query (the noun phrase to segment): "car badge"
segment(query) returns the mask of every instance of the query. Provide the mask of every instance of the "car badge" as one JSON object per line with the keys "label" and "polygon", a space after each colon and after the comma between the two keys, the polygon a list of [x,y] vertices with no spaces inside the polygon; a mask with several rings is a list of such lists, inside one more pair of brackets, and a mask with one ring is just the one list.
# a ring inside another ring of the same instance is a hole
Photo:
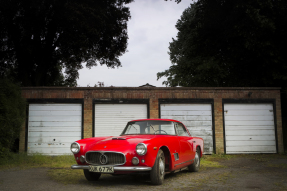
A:
{"label": "car badge", "polygon": [[106,146],[103,147],[106,148]]}
{"label": "car badge", "polygon": [[108,159],[106,155],[102,154],[99,159],[101,164],[104,165],[108,163]]}

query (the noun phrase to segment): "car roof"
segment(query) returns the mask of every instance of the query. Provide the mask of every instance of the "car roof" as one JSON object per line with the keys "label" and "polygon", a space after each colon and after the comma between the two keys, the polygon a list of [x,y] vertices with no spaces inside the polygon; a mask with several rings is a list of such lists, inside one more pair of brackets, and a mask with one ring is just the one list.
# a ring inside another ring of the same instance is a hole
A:
{"label": "car roof", "polygon": [[177,122],[181,123],[182,122],[172,119],[136,119],[138,120],[133,120],[129,122],[143,121],[168,121]]}

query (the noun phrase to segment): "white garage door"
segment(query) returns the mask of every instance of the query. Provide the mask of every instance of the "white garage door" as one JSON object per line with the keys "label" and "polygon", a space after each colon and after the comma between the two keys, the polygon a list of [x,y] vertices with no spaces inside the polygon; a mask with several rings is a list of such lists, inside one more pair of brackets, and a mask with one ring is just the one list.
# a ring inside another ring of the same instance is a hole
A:
{"label": "white garage door", "polygon": [[225,133],[226,149],[226,154],[239,153],[276,153],[276,149],[275,128],[274,123],[273,104],[224,104]]}
{"label": "white garage door", "polygon": [[213,152],[213,143],[212,120],[212,109],[211,104],[203,104],[199,103],[201,104],[161,104],[160,107],[161,115],[160,117],[164,119],[174,119],[182,122],[188,129],[192,136],[200,137],[204,139],[204,154],[212,154]]}
{"label": "white garage door", "polygon": [[28,144],[27,153],[41,153],[45,155],[52,155],[71,154],[70,148],[70,144],[75,141],[81,139],[81,131],[82,109],[82,104],[29,104],[28,134]]}
{"label": "white garage door", "polygon": [[106,136],[117,136],[121,134],[125,127],[128,121],[139,119],[145,119],[148,117],[147,114],[147,105],[145,104],[95,104],[95,128],[94,126],[95,137]]}

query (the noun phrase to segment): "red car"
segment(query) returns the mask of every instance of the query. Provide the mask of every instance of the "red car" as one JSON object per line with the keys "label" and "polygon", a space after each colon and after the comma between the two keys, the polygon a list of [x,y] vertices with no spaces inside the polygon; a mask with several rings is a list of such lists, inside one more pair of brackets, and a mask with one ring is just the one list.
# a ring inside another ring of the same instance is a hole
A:
{"label": "red car", "polygon": [[203,151],[203,138],[192,137],[184,125],[179,121],[168,119],[142,119],[128,122],[125,128],[120,136],[98,137],[90,138],[79,140],[71,144],[71,150],[75,157],[77,164],[70,167],[73,169],[83,169],[86,179],[90,181],[98,180],[102,173],[122,174],[135,173],[150,173],[151,183],[157,185],[162,184],[166,173],[172,172],[187,167],[189,171],[194,172],[198,171],[200,166],[200,161]]}

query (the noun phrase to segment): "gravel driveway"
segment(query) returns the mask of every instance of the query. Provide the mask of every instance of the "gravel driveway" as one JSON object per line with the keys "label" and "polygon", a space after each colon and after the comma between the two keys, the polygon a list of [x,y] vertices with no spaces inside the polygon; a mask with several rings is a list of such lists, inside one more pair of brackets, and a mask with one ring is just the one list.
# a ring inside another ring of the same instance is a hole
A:
{"label": "gravel driveway", "polygon": [[190,173],[185,170],[174,174],[167,174],[163,185],[157,186],[152,186],[149,181],[149,176],[145,175],[138,175],[134,176],[128,175],[119,176],[103,175],[98,182],[87,182],[83,175],[76,184],[64,184],[52,179],[48,176],[48,172],[54,169],[42,168],[38,168],[22,170],[13,169],[2,171],[0,171],[0,190],[19,191],[29,190],[50,191],[59,190],[76,191],[83,190],[87,191],[92,190],[162,190],[234,190],[287,190],[287,155],[271,155],[242,155],[236,156],[228,160],[224,158],[216,160],[218,163],[225,166],[224,168],[201,168],[199,172],[195,173]]}

